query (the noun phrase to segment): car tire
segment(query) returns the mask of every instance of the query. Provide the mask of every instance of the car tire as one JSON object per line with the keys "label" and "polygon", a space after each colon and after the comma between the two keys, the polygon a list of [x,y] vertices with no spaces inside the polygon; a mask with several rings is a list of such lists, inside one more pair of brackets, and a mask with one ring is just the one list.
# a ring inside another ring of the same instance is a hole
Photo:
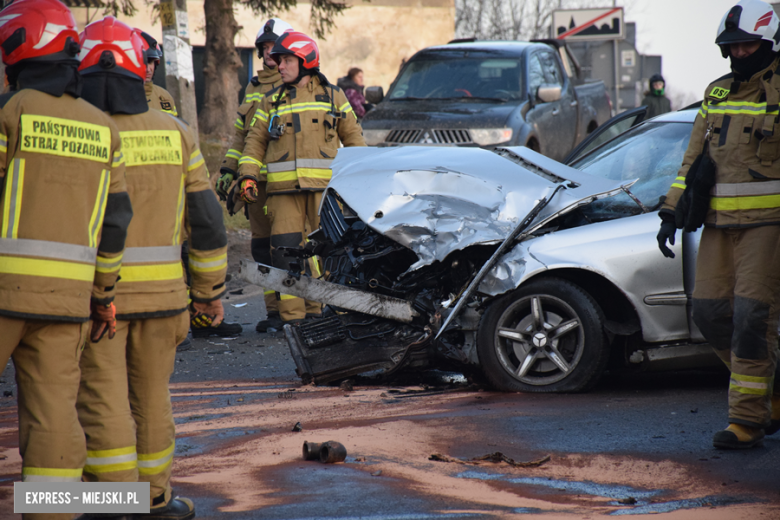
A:
{"label": "car tire", "polygon": [[[493,387],[501,391],[545,393],[554,392],[582,392],[593,387],[604,372],[608,359],[609,348],[603,328],[604,319],[602,310],[594,299],[577,285],[559,278],[543,278],[532,281],[489,305],[480,322],[477,338],[477,350],[481,369]],[[535,308],[539,318],[533,317]]]}

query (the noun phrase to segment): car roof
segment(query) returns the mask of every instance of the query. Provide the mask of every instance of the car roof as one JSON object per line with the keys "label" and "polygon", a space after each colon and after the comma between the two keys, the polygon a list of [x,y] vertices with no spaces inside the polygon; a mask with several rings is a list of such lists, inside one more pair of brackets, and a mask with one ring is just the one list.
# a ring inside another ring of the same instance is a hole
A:
{"label": "car roof", "polygon": [[418,51],[418,55],[430,53],[453,51],[473,51],[491,53],[500,51],[504,56],[521,56],[525,53],[527,49],[534,47],[541,47],[550,48],[545,44],[528,42],[508,41],[474,41],[476,42],[454,43],[429,47]]}
{"label": "car roof", "polygon": [[673,112],[665,113],[649,120],[653,122],[665,122],[693,123],[698,113],[698,108],[689,108]]}

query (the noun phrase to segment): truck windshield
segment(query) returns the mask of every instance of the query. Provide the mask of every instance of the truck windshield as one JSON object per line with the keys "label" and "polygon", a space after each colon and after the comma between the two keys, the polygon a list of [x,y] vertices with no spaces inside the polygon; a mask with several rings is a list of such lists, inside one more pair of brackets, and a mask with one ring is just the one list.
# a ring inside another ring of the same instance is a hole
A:
{"label": "truck windshield", "polygon": [[420,99],[446,99],[461,98],[510,100],[524,97],[525,90],[522,79],[522,62],[520,58],[500,59],[487,58],[441,57],[426,56],[415,60],[407,65],[388,96],[389,100]]}

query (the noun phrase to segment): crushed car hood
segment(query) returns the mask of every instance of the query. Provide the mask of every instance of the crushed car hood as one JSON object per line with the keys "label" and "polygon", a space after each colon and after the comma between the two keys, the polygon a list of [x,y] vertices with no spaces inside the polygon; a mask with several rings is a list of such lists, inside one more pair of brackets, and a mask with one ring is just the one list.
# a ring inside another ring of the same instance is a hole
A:
{"label": "crushed car hood", "polygon": [[388,148],[355,147],[341,149],[332,164],[333,176],[326,190],[336,192],[351,209],[371,228],[413,251],[420,258],[409,270],[414,270],[445,258],[454,251],[478,244],[493,244],[502,242],[526,216],[540,199],[549,196],[561,184],[567,188],[558,192],[533,222],[540,222],[582,200],[632,184],[625,181],[611,181],[584,173],[547,158],[525,147],[511,147],[492,151],[476,148],[409,146]]}

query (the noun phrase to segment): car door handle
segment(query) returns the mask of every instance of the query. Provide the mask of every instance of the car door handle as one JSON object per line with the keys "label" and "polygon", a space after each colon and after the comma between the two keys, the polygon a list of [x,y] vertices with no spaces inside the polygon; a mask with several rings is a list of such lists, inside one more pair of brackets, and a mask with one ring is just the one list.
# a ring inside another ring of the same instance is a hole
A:
{"label": "car door handle", "polygon": [[552,111],[552,115],[554,115],[554,116],[559,114],[560,113],[560,109],[557,108]]}
{"label": "car door handle", "polygon": [[572,107],[574,107],[578,105],[578,101],[576,100],[575,100],[570,103],[571,108]]}

